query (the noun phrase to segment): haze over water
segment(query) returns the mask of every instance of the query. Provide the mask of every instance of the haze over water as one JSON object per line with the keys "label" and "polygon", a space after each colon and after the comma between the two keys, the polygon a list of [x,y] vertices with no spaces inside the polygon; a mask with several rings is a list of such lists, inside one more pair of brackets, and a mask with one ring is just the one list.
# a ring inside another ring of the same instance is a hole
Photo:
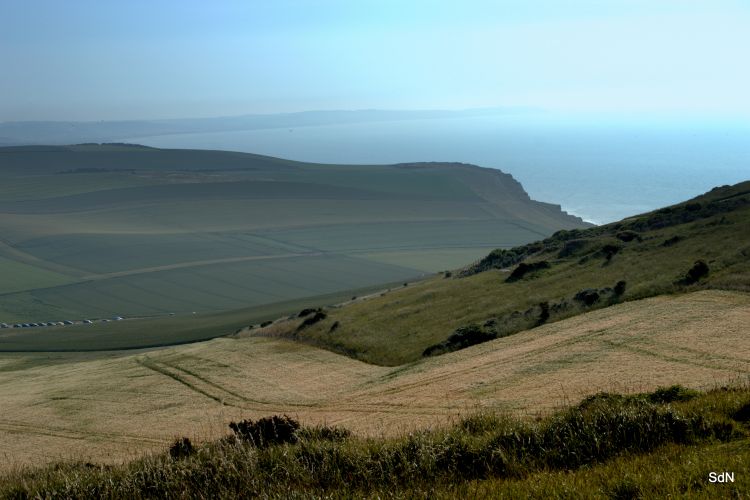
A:
{"label": "haze over water", "polygon": [[128,138],[129,141],[157,147],[237,150],[304,161],[327,163],[374,164],[423,161],[457,161],[500,169],[513,175],[534,199],[559,204],[567,211],[597,224],[605,223],[691,198],[716,186],[750,179],[750,125],[736,122],[616,119],[543,113],[362,123],[352,124]]}

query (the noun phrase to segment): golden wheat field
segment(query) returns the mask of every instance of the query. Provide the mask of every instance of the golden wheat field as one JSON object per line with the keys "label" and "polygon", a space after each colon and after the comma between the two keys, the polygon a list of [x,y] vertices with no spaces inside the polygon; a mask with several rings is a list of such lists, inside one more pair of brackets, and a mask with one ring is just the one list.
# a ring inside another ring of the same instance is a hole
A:
{"label": "golden wheat field", "polygon": [[677,384],[703,389],[730,382],[747,381],[750,376],[750,295],[738,292],[704,291],[678,296],[665,296],[616,305],[445,355],[394,368],[370,365],[321,349],[280,338],[240,336],[157,350],[123,353],[53,354],[0,354],[0,467],[7,469],[65,459],[120,463],[148,452],[164,450],[172,439],[183,435],[199,440],[216,438],[228,432],[228,421],[280,413],[296,416],[305,423],[325,423],[343,426],[363,435],[389,435],[442,424],[458,415],[484,408],[533,416],[603,390],[630,392]]}

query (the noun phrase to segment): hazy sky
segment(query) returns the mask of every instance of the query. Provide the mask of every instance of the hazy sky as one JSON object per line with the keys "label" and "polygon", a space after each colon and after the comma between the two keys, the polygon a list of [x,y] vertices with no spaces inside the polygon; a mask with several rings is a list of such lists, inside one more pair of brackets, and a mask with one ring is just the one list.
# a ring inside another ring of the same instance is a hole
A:
{"label": "hazy sky", "polygon": [[576,111],[659,112],[750,116],[750,0],[626,0],[519,0],[515,1],[309,0],[226,1],[184,0],[1,0],[0,5],[0,121],[49,119],[76,120],[191,117],[324,109],[401,108],[405,109],[527,106]]}

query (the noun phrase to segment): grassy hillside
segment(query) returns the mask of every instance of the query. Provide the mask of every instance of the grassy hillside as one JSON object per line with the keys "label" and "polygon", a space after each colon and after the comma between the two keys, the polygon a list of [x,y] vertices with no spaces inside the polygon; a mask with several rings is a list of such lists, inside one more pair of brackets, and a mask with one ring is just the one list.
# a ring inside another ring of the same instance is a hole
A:
{"label": "grassy hillside", "polygon": [[500,171],[468,165],[443,163],[364,166],[306,164],[251,154],[216,151],[166,150],[121,144],[71,146],[0,147],[0,271],[0,322],[8,323],[217,311],[265,305],[405,280],[468,262],[498,246],[509,247],[544,237],[561,228],[584,227],[583,223],[552,205],[532,201],[515,180]]}
{"label": "grassy hillside", "polygon": [[[687,202],[600,227],[559,232],[548,238],[517,248],[496,250],[467,268],[401,288],[371,299],[326,311],[327,318],[299,331],[300,320],[289,325],[287,335],[376,364],[393,366],[419,360],[426,354],[439,354],[475,340],[500,337],[611,304],[657,295],[712,288],[750,292],[750,181],[738,185],[719,188]],[[686,278],[698,260],[704,262],[707,274]]]}
{"label": "grassy hillside", "polygon": [[725,383],[746,381],[750,373],[750,338],[745,334],[750,320],[750,296],[744,293],[712,290],[629,302],[591,312],[480,345],[392,368],[367,364],[333,352],[281,338],[254,337],[249,330],[233,336],[169,348],[137,352],[43,353],[0,353],[0,441],[8,458],[1,466],[38,465],[63,458],[115,463],[166,447],[177,433],[199,441],[215,439],[225,434],[228,421],[288,412],[308,425],[328,423],[343,426],[361,436],[397,436],[408,431],[439,426],[480,409],[523,416],[543,415],[599,391],[640,392],[677,384],[705,390]]}

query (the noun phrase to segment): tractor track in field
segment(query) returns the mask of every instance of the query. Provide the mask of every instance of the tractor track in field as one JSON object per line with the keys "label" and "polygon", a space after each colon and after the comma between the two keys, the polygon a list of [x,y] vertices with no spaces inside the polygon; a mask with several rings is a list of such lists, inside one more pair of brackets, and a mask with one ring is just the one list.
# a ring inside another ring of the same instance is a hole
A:
{"label": "tractor track in field", "polygon": [[107,273],[86,275],[82,279],[83,282],[102,280],[134,275],[165,271],[176,269],[207,266],[221,264],[251,261],[272,260],[300,257],[308,257],[321,256],[326,254],[326,252],[300,252],[296,253],[290,253],[270,255],[252,256],[237,257],[220,259],[212,259],[179,263],[143,268]]}
{"label": "tractor track in field", "polygon": [[308,408],[315,405],[310,404],[275,401],[267,401],[250,398],[222,386],[200,375],[193,371],[172,363],[168,363],[163,361],[157,362],[149,358],[136,360],[139,365],[165,376],[183,385],[192,391],[202,395],[221,404],[243,409],[258,410],[257,404],[270,410],[279,408],[292,407]]}
{"label": "tractor track in field", "polygon": [[48,426],[26,423],[13,420],[4,419],[0,419],[0,431],[10,433],[22,434],[24,435],[31,434],[77,440],[83,440],[92,437],[117,440],[126,443],[130,442],[156,444],[162,444],[166,440],[159,438],[155,438],[139,435],[97,431],[89,429],[83,430],[77,430],[59,426]]}

